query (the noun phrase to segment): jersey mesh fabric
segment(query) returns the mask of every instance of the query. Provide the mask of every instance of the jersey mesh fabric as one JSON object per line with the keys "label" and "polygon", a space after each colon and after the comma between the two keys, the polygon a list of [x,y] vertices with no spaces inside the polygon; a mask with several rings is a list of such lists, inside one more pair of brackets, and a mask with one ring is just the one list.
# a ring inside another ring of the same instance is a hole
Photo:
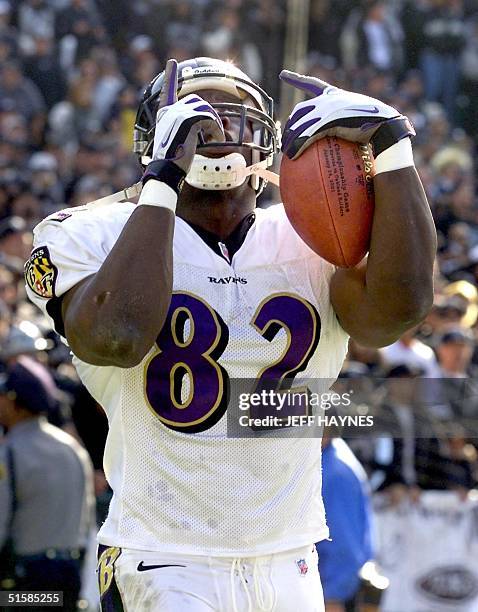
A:
{"label": "jersey mesh fabric", "polygon": [[[161,411],[161,406],[151,406],[146,393],[145,381],[149,361],[158,351],[153,348],[140,365],[132,369],[95,368],[76,360],[78,372],[93,396],[105,405],[110,424],[110,433],[105,455],[106,473],[114,492],[109,515],[100,532],[101,543],[137,549],[231,556],[266,554],[293,548],[328,537],[321,495],[320,439],[315,438],[227,439],[226,417],[201,433],[189,434],[172,430],[161,422],[154,410]],[[174,241],[174,291],[205,304],[201,320],[194,318],[194,334],[206,333],[212,311],[218,314],[228,329],[228,341],[217,361],[232,379],[255,379],[261,371],[280,359],[289,339],[282,328],[270,342],[251,323],[261,308],[276,296],[286,294],[291,306],[306,299],[317,310],[321,325],[320,339],[305,371],[296,376],[295,383],[299,385],[301,378],[321,379],[324,391],[338,374],[346,352],[347,337],[338,324],[330,304],[328,289],[333,267],[322,260],[303,244],[288,223],[281,206],[258,213],[256,222],[230,264],[212,251],[185,222],[177,220]]]}
{"label": "jersey mesh fabric", "polygon": [[[206,433],[191,435],[169,430],[149,411],[141,410],[136,413],[130,409],[142,391],[140,378],[131,372],[126,376],[123,411],[124,429],[129,432],[127,445],[123,448],[125,472],[121,517],[117,532],[109,533],[108,521],[102,529],[102,538],[112,538],[129,548],[168,550],[188,550],[192,553],[235,554],[253,554],[291,548],[299,540],[312,541],[316,535],[324,537],[323,510],[320,499],[320,445],[317,439],[265,440],[227,439],[224,420]],[[309,528],[303,529],[307,511],[316,516]],[[315,473],[311,484],[306,472]]]}

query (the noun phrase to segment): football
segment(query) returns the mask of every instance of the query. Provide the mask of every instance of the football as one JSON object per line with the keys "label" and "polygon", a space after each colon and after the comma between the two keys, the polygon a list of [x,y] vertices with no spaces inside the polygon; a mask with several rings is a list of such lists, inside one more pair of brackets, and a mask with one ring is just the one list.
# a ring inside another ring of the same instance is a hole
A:
{"label": "football", "polygon": [[293,227],[310,248],[325,259],[339,267],[352,267],[359,263],[369,250],[374,207],[374,197],[373,184],[374,166],[372,153],[368,145],[357,144],[334,137],[326,137],[310,145],[294,162],[283,154],[280,171],[280,190],[286,213]]}

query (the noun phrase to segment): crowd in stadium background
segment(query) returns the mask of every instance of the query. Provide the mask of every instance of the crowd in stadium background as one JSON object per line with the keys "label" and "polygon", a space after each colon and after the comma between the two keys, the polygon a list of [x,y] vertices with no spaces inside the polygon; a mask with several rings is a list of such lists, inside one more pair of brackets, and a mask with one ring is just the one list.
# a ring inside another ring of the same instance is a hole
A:
{"label": "crowd in stadium background", "polygon": [[[140,169],[132,151],[132,128],[138,102],[145,85],[162,69],[168,56],[179,60],[201,55],[234,60],[277,101],[279,117],[291,111],[281,107],[278,74],[283,65],[287,4],[286,0],[114,0],[0,0],[0,358],[4,366],[22,355],[43,363],[57,388],[57,410],[50,415],[52,422],[78,434],[90,453],[94,465],[99,521],[104,515],[109,493],[102,471],[102,452],[106,431],[105,416],[76,379],[68,351],[25,297],[22,268],[31,248],[32,228],[45,216],[64,207],[79,205],[127,187],[139,179]],[[478,131],[478,8],[474,0],[316,0],[310,3],[308,52],[301,70],[344,88],[359,91],[388,102],[410,118],[418,132],[414,142],[415,161],[431,205],[439,236],[435,305],[423,325],[391,349],[375,350],[352,345],[344,369],[344,377],[370,374],[374,376],[459,378],[474,377],[478,365],[478,204],[476,150]],[[478,485],[478,445],[463,425],[443,435],[438,445],[417,445],[426,457],[412,476],[385,469],[385,479],[375,486],[416,485],[430,489],[460,489],[463,493]],[[378,468],[375,458],[362,451],[356,439],[352,444],[373,477]],[[477,406],[451,405],[452,414],[473,419]],[[280,200],[278,189],[269,186],[259,202],[262,207]]]}

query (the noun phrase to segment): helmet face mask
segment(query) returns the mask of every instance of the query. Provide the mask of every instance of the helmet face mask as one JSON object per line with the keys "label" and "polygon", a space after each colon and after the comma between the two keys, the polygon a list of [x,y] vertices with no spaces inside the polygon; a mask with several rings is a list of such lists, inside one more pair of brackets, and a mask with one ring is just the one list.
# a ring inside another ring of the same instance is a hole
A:
{"label": "helmet face mask", "polygon": [[[200,94],[201,90],[211,90],[228,93],[235,101],[210,102],[220,115],[228,117],[238,122],[239,126],[237,139],[225,142],[199,142],[198,153],[207,154],[207,150],[214,147],[231,148],[231,153],[241,147],[252,151],[252,163],[267,160],[267,165],[271,165],[275,154],[280,146],[280,131],[273,118],[273,101],[268,94],[233,64],[209,58],[198,58],[178,63],[178,99],[193,92]],[[134,152],[138,155],[143,166],[148,164],[153,144],[159,98],[164,81],[164,72],[161,72],[151,83],[145,91],[136,118],[134,130]],[[264,181],[253,175],[250,180],[255,191],[262,191]]]}
{"label": "helmet face mask", "polygon": [[[258,151],[265,156],[270,155],[275,145],[273,134],[275,127],[270,117],[265,117],[263,112],[253,107],[237,103],[221,102],[211,104],[221,117],[226,117],[239,120],[239,131],[237,139],[232,141],[220,142],[200,143],[197,149],[205,149],[217,146],[226,147],[243,147]],[[252,131],[253,136],[253,140],[245,140],[246,125],[249,125],[249,131]]]}

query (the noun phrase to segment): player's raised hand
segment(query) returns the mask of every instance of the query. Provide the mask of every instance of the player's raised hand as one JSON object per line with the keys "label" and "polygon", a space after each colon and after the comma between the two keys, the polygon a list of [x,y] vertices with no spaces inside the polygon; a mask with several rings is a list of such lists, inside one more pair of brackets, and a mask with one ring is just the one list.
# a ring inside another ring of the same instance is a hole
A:
{"label": "player's raised hand", "polygon": [[[295,159],[313,142],[326,136],[335,136],[354,142],[369,143],[381,126],[386,122],[394,121],[393,130],[397,133],[395,142],[403,137],[415,135],[413,128],[407,118],[403,116],[394,108],[372,97],[341,89],[317,78],[298,74],[284,69],[280,74],[280,79],[294,87],[311,94],[313,98],[297,104],[286,122],[282,140],[282,151],[291,159]],[[389,144],[393,144],[392,136]]]}
{"label": "player's raised hand", "polygon": [[216,140],[221,141],[225,139],[223,126],[220,117],[211,105],[196,94],[191,94],[178,101],[177,97],[178,75],[178,65],[176,60],[170,58],[166,65],[164,80],[159,99],[153,148],[152,161],[165,160],[172,161],[186,173],[189,171],[198,143],[198,135],[201,130],[207,130]]}

